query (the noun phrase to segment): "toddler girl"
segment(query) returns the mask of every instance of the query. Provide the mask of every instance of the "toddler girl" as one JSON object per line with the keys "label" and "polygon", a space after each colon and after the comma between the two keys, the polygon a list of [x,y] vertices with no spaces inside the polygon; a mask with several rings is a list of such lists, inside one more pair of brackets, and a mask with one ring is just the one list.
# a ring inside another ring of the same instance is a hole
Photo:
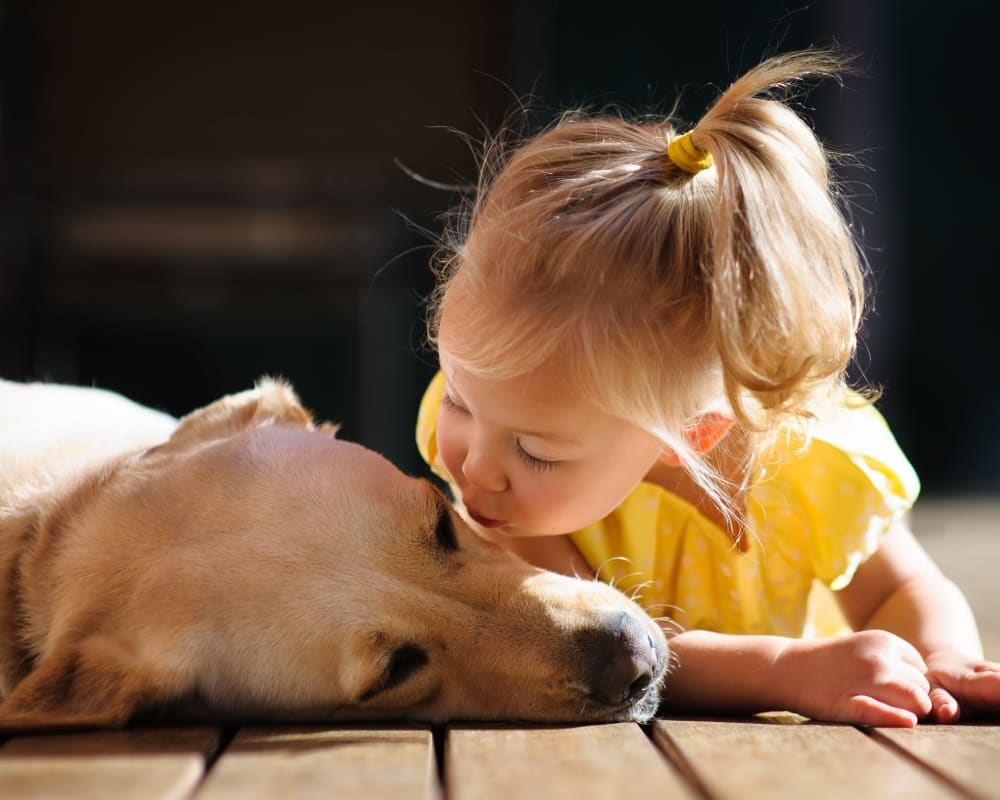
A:
{"label": "toddler girl", "polygon": [[452,485],[456,502],[479,533],[543,567],[613,581],[664,621],[676,661],[666,685],[666,709],[728,713],[783,709],[825,720],[909,727],[924,717],[947,723],[968,710],[1000,708],[1000,665],[983,661],[976,625],[963,596],[939,571],[907,529],[906,515],[918,492],[917,477],[868,399],[845,388],[843,373],[855,350],[864,297],[863,270],[851,231],[840,209],[824,152],[811,130],[773,91],[809,76],[835,75],[841,63],[829,52],[802,52],[771,58],[735,82],[691,130],[680,134],[671,122],[572,114],[518,147],[494,170],[488,163],[466,225],[442,261],[429,330],[442,367],[422,400],[417,439],[426,461]]}

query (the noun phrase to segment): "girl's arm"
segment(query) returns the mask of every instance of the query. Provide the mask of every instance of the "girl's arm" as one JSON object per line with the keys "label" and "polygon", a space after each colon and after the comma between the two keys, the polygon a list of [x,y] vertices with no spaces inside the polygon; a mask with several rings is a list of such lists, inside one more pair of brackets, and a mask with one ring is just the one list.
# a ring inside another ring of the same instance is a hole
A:
{"label": "girl's arm", "polygon": [[859,569],[849,585],[836,594],[854,633],[835,638],[802,640],[760,636],[731,636],[699,631],[683,632],[670,640],[679,666],[667,679],[667,707],[691,711],[744,712],[785,709],[818,719],[876,725],[911,726],[928,714],[941,723],[956,721],[962,709],[1000,710],[1000,664],[984,662],[974,618],[961,591],[943,575],[902,522],[887,533],[877,552]]}
{"label": "girl's arm", "polygon": [[1000,664],[984,661],[978,632],[973,615],[964,596],[955,584],[946,578],[916,540],[905,522],[900,522],[887,534],[876,553],[860,567],[850,584],[836,594],[847,619],[855,630],[878,629],[892,632],[913,644],[925,659],[930,684],[934,718],[940,722],[953,722],[960,716],[961,709],[1000,710]]}
{"label": "girl's arm", "polygon": [[872,725],[911,727],[932,709],[923,659],[913,647],[899,637],[883,631],[868,631],[823,639],[795,639],[773,636],[735,635],[690,630],[672,637],[671,644],[677,666],[667,677],[664,708],[686,712],[743,713],[778,710],[792,711],[820,720]]}
{"label": "girl's arm", "polygon": [[848,621],[855,630],[877,628],[891,631],[910,641],[924,654],[946,649],[954,650],[974,659],[981,659],[983,654],[976,624],[971,611],[961,591],[947,579],[917,541],[904,521],[900,521],[887,533],[876,552],[861,566],[848,586],[835,595]]}

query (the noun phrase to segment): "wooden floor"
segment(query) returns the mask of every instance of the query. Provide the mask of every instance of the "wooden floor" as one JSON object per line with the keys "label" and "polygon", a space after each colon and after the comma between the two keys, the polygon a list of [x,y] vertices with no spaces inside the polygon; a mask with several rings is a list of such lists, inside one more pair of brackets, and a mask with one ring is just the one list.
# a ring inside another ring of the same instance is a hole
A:
{"label": "wooden floor", "polygon": [[[913,730],[870,729],[814,723],[783,713],[736,720],[662,719],[647,727],[630,724],[553,727],[474,726],[278,727],[237,729],[140,727],[121,731],[7,737],[0,745],[0,799],[27,798],[195,798],[199,800],[273,798],[440,798],[444,800],[532,800],[640,798],[753,798],[851,798],[994,798],[1000,800],[1000,716],[956,726],[923,725]],[[1000,500],[929,503],[914,516],[914,527],[926,547],[965,591],[978,614],[988,657],[1000,661]]]}
{"label": "wooden floor", "polygon": [[536,728],[456,726],[438,731],[422,727],[340,728],[249,728],[230,733],[211,728],[139,728],[126,731],[13,738],[0,748],[0,798],[195,798],[199,800],[274,798],[446,798],[450,800],[529,800],[641,798],[788,798],[818,800],[825,798],[1000,798],[1000,721],[952,726],[922,726],[914,730],[864,730],[852,727],[811,723],[787,716],[773,715],[743,720],[666,719],[645,728],[632,724]]}

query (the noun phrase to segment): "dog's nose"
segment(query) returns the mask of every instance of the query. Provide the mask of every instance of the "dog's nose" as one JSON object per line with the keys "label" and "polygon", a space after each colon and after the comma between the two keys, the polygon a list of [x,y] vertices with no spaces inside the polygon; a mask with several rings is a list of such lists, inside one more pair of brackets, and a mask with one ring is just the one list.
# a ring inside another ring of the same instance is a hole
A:
{"label": "dog's nose", "polygon": [[614,706],[623,705],[643,695],[656,678],[662,666],[655,643],[641,620],[632,614],[622,611],[610,620],[607,632],[611,640],[603,658],[598,658],[594,675],[593,692],[594,698],[605,704]]}

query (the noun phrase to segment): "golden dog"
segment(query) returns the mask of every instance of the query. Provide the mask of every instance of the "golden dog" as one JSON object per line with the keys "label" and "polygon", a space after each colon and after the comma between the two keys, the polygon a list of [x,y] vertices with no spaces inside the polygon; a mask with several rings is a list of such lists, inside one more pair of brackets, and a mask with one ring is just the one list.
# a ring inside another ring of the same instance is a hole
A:
{"label": "golden dog", "polygon": [[0,382],[0,690],[0,728],[123,724],[139,713],[206,713],[230,719],[336,720],[385,718],[568,721],[647,720],[656,709],[669,648],[659,627],[621,592],[599,582],[569,578],[538,569],[474,534],[429,481],[406,476],[377,454],[316,427],[288,385],[265,379],[254,389],[222,399],[177,421],[105,391],[53,385]]}

